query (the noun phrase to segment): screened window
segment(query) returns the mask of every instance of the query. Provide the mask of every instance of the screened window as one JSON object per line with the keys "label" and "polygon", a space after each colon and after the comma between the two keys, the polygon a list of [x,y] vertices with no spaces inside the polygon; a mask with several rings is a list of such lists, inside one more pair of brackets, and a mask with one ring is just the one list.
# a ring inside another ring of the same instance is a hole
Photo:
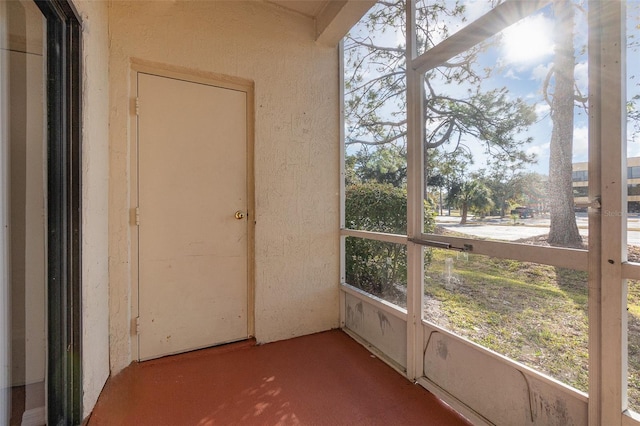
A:
{"label": "screened window", "polygon": [[[622,411],[611,414],[610,406],[626,406],[621,375],[628,373],[628,404],[634,410],[638,410],[638,346],[636,282],[640,280],[640,223],[636,213],[640,210],[640,184],[627,180],[640,178],[637,117],[638,21],[637,2],[627,2],[627,63],[615,46],[620,33],[620,3],[569,1],[548,2],[484,2],[472,3],[417,1],[406,17],[414,34],[394,46],[410,51],[401,69],[406,71],[406,110],[380,112],[380,123],[401,122],[406,135],[406,241],[394,240],[392,244],[406,245],[407,316],[422,316],[424,335],[413,357],[424,357],[423,371],[417,366],[416,377],[435,364],[424,349],[435,335],[456,336],[448,342],[471,341],[464,356],[471,360],[478,346],[503,356],[499,362],[523,364],[539,373],[535,380],[550,377],[567,385],[560,393],[574,398],[584,416],[589,404],[596,404],[607,419],[621,419]],[[418,381],[430,389],[451,389],[460,384],[446,374],[431,388],[428,376]],[[615,337],[628,323],[629,365],[621,365],[623,347]],[[630,279],[626,312],[622,311],[625,279]],[[626,84],[627,98],[619,102],[616,91]],[[421,335],[407,323],[408,340]],[[439,347],[431,352],[448,360],[445,349]],[[475,405],[482,397],[465,399],[462,388],[460,399]],[[586,403],[590,386],[596,386],[595,396]],[[625,71],[615,68],[624,62],[628,81],[621,81]],[[391,244],[391,237],[371,236]],[[595,307],[602,316],[589,317]],[[619,389],[620,393],[600,392],[604,389]],[[621,244],[623,227],[628,245]],[[619,129],[626,115],[627,129]],[[401,32],[405,24],[401,19],[397,27]],[[386,8],[405,6],[385,3]],[[361,74],[364,80],[378,76]],[[345,232],[350,238],[361,233]],[[591,375],[590,370],[608,374]]]}

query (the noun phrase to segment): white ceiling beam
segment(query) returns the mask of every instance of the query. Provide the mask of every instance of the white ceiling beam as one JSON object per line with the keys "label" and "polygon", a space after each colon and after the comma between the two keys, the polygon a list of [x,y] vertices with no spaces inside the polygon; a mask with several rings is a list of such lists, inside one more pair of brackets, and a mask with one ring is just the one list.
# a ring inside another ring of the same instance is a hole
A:
{"label": "white ceiling beam", "polygon": [[316,41],[320,44],[333,47],[337,45],[340,41],[348,32],[367,12],[376,2],[375,0],[330,0],[316,18]]}

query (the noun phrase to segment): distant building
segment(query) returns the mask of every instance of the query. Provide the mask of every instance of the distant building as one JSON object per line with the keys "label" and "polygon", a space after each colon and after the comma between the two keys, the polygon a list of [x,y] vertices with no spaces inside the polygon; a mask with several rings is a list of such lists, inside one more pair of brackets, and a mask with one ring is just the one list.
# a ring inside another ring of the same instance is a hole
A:
{"label": "distant building", "polygon": [[[631,157],[627,159],[627,204],[628,212],[640,212],[640,157]],[[576,210],[582,210],[587,208],[582,206],[588,204],[588,162],[573,163],[572,181],[574,200],[576,206]]]}

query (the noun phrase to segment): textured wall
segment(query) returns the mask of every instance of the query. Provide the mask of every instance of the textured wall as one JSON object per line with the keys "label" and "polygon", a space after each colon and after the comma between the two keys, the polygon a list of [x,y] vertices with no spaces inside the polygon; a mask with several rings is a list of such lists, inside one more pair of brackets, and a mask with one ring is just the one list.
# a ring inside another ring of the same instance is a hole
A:
{"label": "textured wall", "polygon": [[82,107],[83,119],[82,128],[83,150],[83,186],[82,190],[83,216],[82,228],[83,232],[82,251],[83,275],[82,303],[83,311],[83,407],[85,416],[90,413],[109,374],[109,334],[108,219],[109,154],[108,145],[109,141],[108,64],[108,27],[106,2],[85,1],[75,0],[74,3],[82,20],[83,30],[82,60],[83,64],[83,103]]}
{"label": "textured wall", "polygon": [[315,27],[311,20],[262,2],[127,2],[110,2],[110,89],[111,103],[110,238],[111,365],[115,373],[131,361],[131,297],[130,156],[131,58],[252,80],[255,84],[255,177],[256,197],[255,288],[256,337],[259,342],[267,342],[338,327],[339,217],[339,132],[338,58],[337,49],[316,46],[313,40]]}

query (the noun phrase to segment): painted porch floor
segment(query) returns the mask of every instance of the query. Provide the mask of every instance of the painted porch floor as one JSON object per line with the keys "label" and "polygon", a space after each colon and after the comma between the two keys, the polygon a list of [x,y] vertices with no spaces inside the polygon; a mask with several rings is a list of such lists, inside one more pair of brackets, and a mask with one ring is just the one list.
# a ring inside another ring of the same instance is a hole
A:
{"label": "painted porch floor", "polygon": [[89,426],[112,425],[195,425],[199,426],[226,425],[469,425],[464,419],[426,390],[408,381],[343,332],[336,330],[258,346],[249,341],[206,349],[131,365],[107,383],[88,422]]}

